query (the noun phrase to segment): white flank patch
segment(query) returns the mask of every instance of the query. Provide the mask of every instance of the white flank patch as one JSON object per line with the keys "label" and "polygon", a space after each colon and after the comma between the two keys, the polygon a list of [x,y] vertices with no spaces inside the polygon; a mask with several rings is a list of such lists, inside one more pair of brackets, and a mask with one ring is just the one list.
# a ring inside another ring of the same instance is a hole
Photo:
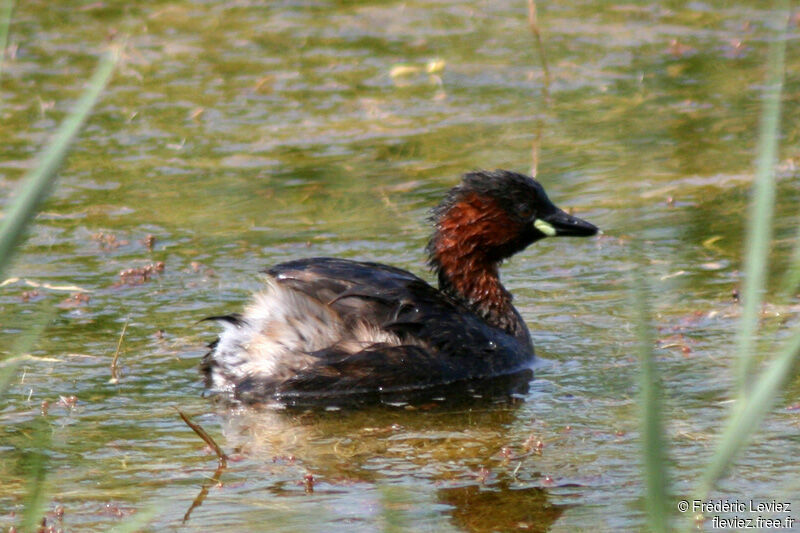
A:
{"label": "white flank patch", "polygon": [[283,380],[319,361],[309,353],[334,346],[344,352],[356,353],[375,343],[401,344],[398,336],[361,322],[354,327],[345,327],[339,315],[327,305],[302,293],[277,283],[273,278],[267,277],[265,290],[255,294],[250,304],[245,308],[240,326],[223,322],[225,328],[211,357],[221,366],[214,368],[212,376],[213,387],[218,390],[231,390],[236,383],[249,377],[267,380]]}

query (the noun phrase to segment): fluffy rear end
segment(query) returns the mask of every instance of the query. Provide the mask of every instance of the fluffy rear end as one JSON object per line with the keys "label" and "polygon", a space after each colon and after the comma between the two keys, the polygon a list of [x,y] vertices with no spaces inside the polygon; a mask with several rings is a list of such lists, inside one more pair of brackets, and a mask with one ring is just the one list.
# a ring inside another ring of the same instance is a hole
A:
{"label": "fluffy rear end", "polygon": [[271,277],[267,277],[265,290],[256,294],[241,316],[212,317],[222,323],[225,329],[203,360],[202,369],[205,375],[206,386],[213,392],[235,393],[238,384],[257,382],[277,386],[301,372],[306,372],[323,363],[319,354],[333,348],[338,352],[357,353],[377,343],[400,344],[396,335],[375,329],[364,324],[345,325],[340,315],[325,303],[280,283]]}

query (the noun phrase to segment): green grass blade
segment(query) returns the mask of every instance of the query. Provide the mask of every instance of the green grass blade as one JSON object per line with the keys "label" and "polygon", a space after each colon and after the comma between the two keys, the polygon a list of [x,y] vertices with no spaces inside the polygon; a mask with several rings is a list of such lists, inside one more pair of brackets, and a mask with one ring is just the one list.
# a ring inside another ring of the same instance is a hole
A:
{"label": "green grass blade", "polygon": [[0,365],[0,398],[4,395],[8,387],[8,385],[16,373],[16,371],[20,363],[19,359],[10,361],[3,361]]}
{"label": "green grass blade", "polygon": [[786,28],[788,24],[788,4],[782,1],[784,30],[770,46],[767,86],[764,97],[764,108],[761,119],[754,199],[751,209],[746,262],[745,299],[738,345],[739,351],[739,395],[713,456],[701,480],[699,498],[705,498],[718,480],[722,477],[768,413],[776,397],[791,377],[800,353],[800,330],[778,349],[778,355],[765,369],[756,381],[752,381],[754,363],[753,356],[754,340],[762,298],[774,202],[774,165],[777,158],[778,135],[786,42]]}
{"label": "green grass blade", "polygon": [[2,74],[8,37],[10,22],[15,3],[15,0],[0,0],[0,81],[2,78]]}
{"label": "green grass blade", "polygon": [[379,487],[380,492],[382,527],[383,533],[395,533],[405,531],[410,531],[409,524],[402,510],[410,506],[411,500],[408,492],[402,487],[383,485]]}
{"label": "green grass blade", "polygon": [[108,533],[133,533],[140,531],[152,521],[161,510],[164,507],[163,504],[155,504],[147,507],[139,511],[133,516],[126,520],[122,523],[115,526],[108,530]]}
{"label": "green grass blade", "polygon": [[0,400],[5,393],[9,383],[15,374],[21,360],[19,356],[29,353],[34,344],[41,336],[55,313],[54,309],[45,303],[42,302],[31,326],[29,327],[19,335],[13,344],[10,357],[0,362]]}
{"label": "green grass blade", "polygon": [[769,411],[776,397],[785,385],[794,375],[797,369],[796,363],[800,357],[800,329],[785,344],[778,356],[764,371],[754,385],[748,397],[737,400],[733,412],[726,425],[714,455],[711,460],[702,479],[699,497],[705,498],[714,485],[723,475],[738,453],[744,447]]}
{"label": "green grass blade", "polygon": [[666,445],[664,434],[660,380],[654,359],[653,348],[654,342],[645,283],[642,273],[644,269],[641,264],[634,273],[633,308],[636,315],[635,323],[641,369],[640,378],[641,431],[646,491],[645,500],[648,519],[648,530],[655,532],[668,532],[669,515],[668,496],[669,479],[667,470]]}
{"label": "green grass blade", "polygon": [[47,498],[46,477],[49,459],[46,451],[49,447],[51,442],[51,428],[43,416],[35,420],[35,427],[33,433],[33,448],[27,452],[23,460],[25,474],[27,481],[27,487],[22,516],[21,531],[25,533],[38,531],[38,527],[43,516]]}
{"label": "green grass blade", "polygon": [[68,117],[64,120],[54,138],[41,154],[37,166],[24,177],[21,187],[2,221],[0,228],[0,275],[8,264],[13,248],[19,240],[30,219],[34,216],[38,205],[46,195],[69,148],[109,80],[119,56],[118,51],[111,51],[104,55],[90,81],[89,85]]}
{"label": "green grass blade", "polygon": [[800,289],[800,226],[798,226],[795,238],[794,250],[787,269],[784,278],[781,288],[781,295],[783,299],[790,297],[796,290]]}
{"label": "green grass blade", "polygon": [[737,342],[737,350],[739,363],[738,380],[740,396],[747,396],[754,367],[753,350],[763,297],[771,236],[775,188],[775,165],[777,158],[780,112],[780,98],[782,91],[788,15],[786,5],[783,1],[784,12],[783,31],[770,46],[767,81],[764,97],[764,108],[761,116],[753,199],[750,207],[748,232],[746,240],[745,275],[743,294],[743,307]]}

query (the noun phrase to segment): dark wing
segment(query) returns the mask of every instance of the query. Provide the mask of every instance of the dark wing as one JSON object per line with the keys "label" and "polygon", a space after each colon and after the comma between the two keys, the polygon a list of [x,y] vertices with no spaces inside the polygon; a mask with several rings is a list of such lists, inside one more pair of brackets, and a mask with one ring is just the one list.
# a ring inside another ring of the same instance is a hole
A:
{"label": "dark wing", "polygon": [[392,333],[409,342],[442,351],[455,351],[466,342],[485,339],[486,332],[484,323],[462,305],[442,293],[420,278],[404,270],[376,263],[329,258],[314,258],[283,263],[266,271],[281,284],[303,293],[329,306],[340,315],[346,325],[366,324]]}
{"label": "dark wing", "polygon": [[376,263],[354,261],[332,258],[313,258],[282,263],[265,271],[281,284],[307,295],[334,309],[348,326],[363,323],[392,332],[401,336],[414,334],[424,323],[419,315],[422,309],[435,310],[446,314],[455,313],[461,310],[456,302],[445,297],[423,280],[404,270]]}
{"label": "dark wing", "polygon": [[461,304],[445,295],[420,278],[404,270],[380,264],[331,258],[313,258],[282,263],[265,271],[279,283],[305,294],[334,309],[347,325],[365,324],[395,334],[401,341],[400,345],[374,345],[356,353],[347,353],[334,347],[315,353],[320,363],[296,375],[279,387],[285,391],[356,390],[363,388],[399,389],[423,387],[438,383],[507,373],[527,364],[532,354],[511,336],[491,327]]}

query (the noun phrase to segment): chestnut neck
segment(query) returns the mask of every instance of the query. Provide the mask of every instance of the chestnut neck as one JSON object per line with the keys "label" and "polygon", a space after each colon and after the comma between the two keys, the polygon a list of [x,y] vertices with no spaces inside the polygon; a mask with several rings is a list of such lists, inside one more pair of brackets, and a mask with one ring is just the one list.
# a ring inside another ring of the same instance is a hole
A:
{"label": "chestnut neck", "polygon": [[464,304],[494,327],[500,328],[512,335],[525,340],[529,338],[528,331],[512,303],[512,296],[501,284],[498,269],[499,263],[510,254],[501,251],[509,248],[507,243],[519,230],[519,223],[511,218],[496,200],[471,194],[450,205],[436,220],[436,229],[428,247],[430,256],[429,263],[437,273],[440,290]]}

